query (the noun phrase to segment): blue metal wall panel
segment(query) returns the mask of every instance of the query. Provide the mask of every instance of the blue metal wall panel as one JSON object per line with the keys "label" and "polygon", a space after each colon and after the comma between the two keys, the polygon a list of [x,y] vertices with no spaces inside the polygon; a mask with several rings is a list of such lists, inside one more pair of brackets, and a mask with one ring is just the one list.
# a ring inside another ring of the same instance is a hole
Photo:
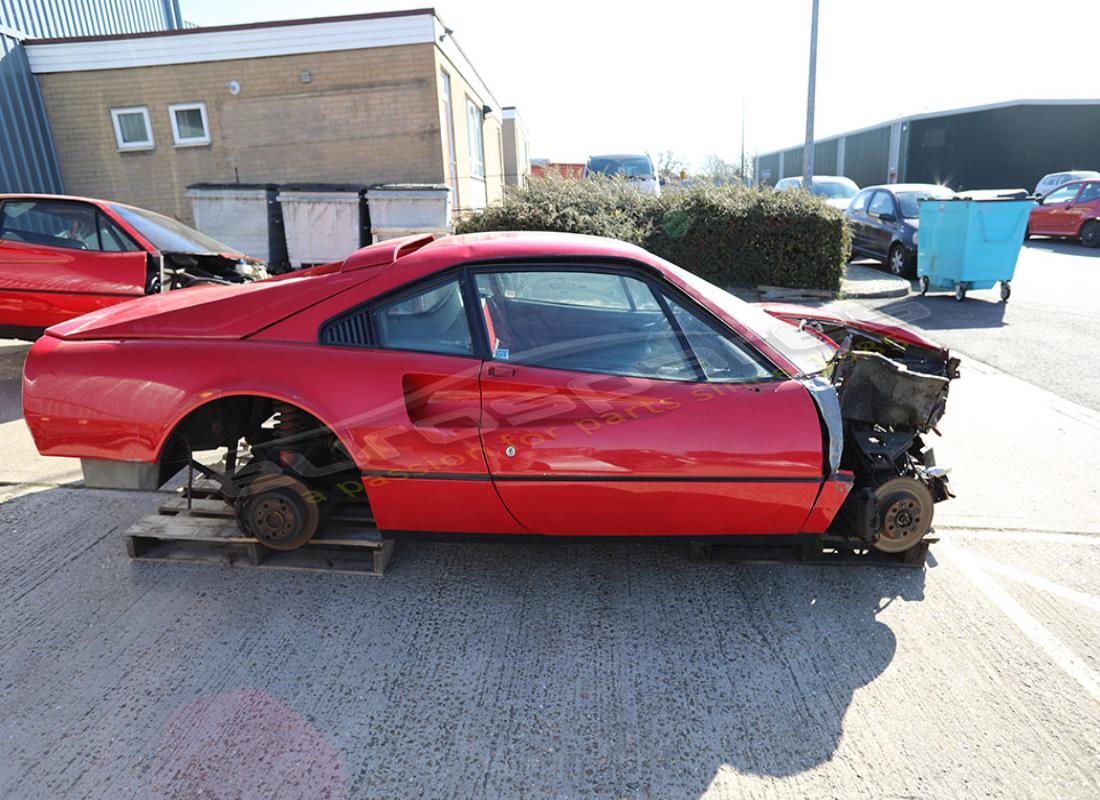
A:
{"label": "blue metal wall panel", "polygon": [[0,192],[62,192],[63,188],[59,166],[37,80],[31,72],[20,39],[122,34],[183,27],[178,0],[0,0]]}

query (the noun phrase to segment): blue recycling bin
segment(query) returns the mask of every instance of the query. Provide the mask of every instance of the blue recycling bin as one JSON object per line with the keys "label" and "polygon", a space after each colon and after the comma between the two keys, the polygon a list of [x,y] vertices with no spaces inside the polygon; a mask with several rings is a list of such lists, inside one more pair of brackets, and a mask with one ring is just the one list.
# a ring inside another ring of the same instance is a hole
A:
{"label": "blue recycling bin", "polygon": [[1011,282],[1024,237],[1031,209],[1036,205],[1033,200],[1015,198],[979,199],[960,197],[948,199],[927,199],[919,201],[919,227],[917,272],[922,296],[931,288],[954,290],[956,301],[963,301],[968,290],[993,288],[999,282],[1002,302],[1007,300],[1011,292]]}

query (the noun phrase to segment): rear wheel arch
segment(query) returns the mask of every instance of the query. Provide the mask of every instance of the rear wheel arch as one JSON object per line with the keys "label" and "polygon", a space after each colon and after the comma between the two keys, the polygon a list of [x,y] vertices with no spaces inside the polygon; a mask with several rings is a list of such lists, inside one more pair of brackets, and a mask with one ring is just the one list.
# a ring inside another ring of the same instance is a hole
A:
{"label": "rear wheel arch", "polygon": [[321,415],[297,400],[290,400],[278,394],[254,391],[250,392],[236,392],[206,397],[190,406],[176,417],[163,435],[156,449],[160,486],[186,465],[193,451],[223,447],[239,440],[252,426],[261,424],[271,417],[277,404],[285,405],[306,415],[319,426],[330,433],[349,455],[354,453],[346,436],[342,434]]}

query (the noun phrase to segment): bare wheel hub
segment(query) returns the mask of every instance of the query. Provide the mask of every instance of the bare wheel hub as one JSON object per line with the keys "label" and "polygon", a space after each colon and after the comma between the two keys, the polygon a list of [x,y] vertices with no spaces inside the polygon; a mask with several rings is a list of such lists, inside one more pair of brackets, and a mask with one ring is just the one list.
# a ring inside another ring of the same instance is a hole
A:
{"label": "bare wheel hub", "polygon": [[292,550],[304,545],[315,533],[319,525],[319,510],[307,486],[288,474],[261,476],[248,485],[238,498],[236,507],[239,526],[241,530],[253,536],[268,548],[279,550]]}
{"label": "bare wheel hub", "polygon": [[930,529],[933,515],[933,499],[931,493],[925,485],[915,478],[901,477],[889,480],[876,488],[875,492],[879,502],[880,513],[879,538],[874,547],[884,552],[901,553],[917,545]]}

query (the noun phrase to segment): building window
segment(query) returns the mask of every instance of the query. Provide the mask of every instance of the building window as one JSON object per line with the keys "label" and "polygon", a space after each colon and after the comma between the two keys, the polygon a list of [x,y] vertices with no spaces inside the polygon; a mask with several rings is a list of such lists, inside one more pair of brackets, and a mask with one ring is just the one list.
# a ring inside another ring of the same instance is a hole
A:
{"label": "building window", "polygon": [[485,178],[485,166],[483,132],[483,116],[481,107],[467,98],[467,113],[469,153],[471,165],[471,175],[478,177]]}
{"label": "building window", "polygon": [[149,114],[147,107],[114,108],[110,110],[116,139],[117,149],[121,151],[153,149],[154,145]]}
{"label": "building window", "polygon": [[210,144],[210,138],[205,103],[186,103],[169,105],[169,113],[175,146],[180,147],[204,145]]}

